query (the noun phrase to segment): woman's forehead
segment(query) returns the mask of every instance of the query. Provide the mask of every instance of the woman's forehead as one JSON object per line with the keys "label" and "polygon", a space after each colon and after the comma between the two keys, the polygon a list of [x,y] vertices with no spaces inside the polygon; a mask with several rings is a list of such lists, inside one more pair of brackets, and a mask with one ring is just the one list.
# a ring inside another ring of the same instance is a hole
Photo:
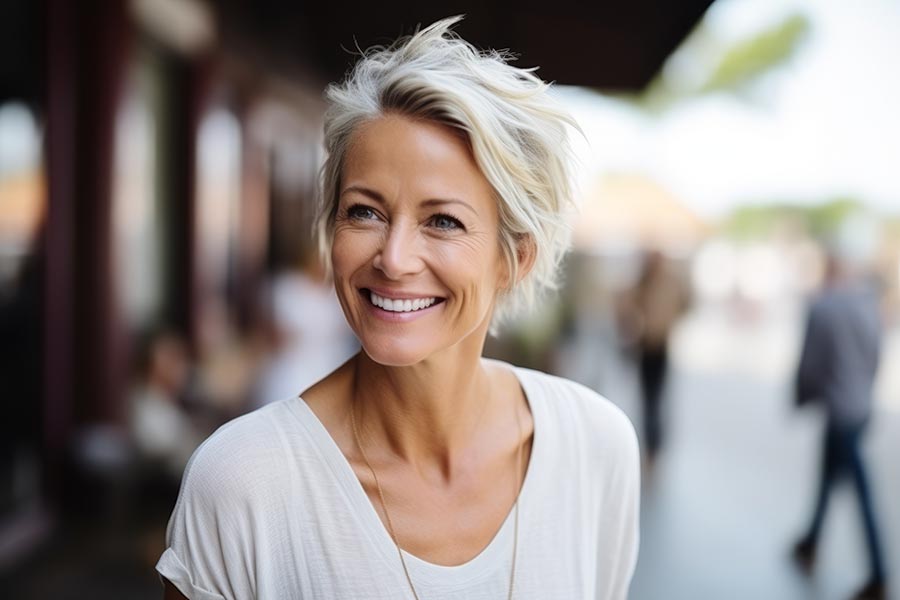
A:
{"label": "woman's forehead", "polygon": [[422,198],[464,199],[474,201],[481,197],[493,202],[491,186],[477,165],[466,142],[451,128],[435,123],[390,115],[364,124],[354,133],[343,165],[341,193],[356,188],[374,191],[386,198],[407,193]]}

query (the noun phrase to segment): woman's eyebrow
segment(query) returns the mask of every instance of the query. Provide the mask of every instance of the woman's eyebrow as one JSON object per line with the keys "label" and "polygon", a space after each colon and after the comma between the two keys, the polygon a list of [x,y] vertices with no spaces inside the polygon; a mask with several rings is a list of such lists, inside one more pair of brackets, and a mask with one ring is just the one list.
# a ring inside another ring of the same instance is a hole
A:
{"label": "woman's eyebrow", "polygon": [[341,191],[340,195],[342,196],[347,193],[353,192],[362,194],[376,201],[381,204],[385,204],[384,197],[376,191],[359,185],[351,185]]}
{"label": "woman's eyebrow", "polygon": [[[421,202],[420,205],[427,207],[441,206],[447,204],[454,204],[465,208],[477,216],[477,211],[468,203],[460,199],[454,198],[431,198]],[[357,185],[350,185],[341,191],[341,196],[348,193],[360,193],[383,205],[386,203],[384,198],[379,192],[363,186]]]}
{"label": "woman's eyebrow", "polygon": [[453,198],[434,198],[426,200],[421,203],[422,206],[439,206],[447,204],[453,204],[461,206],[467,209],[475,215],[477,216],[477,213],[473,207],[468,203],[462,200]]}

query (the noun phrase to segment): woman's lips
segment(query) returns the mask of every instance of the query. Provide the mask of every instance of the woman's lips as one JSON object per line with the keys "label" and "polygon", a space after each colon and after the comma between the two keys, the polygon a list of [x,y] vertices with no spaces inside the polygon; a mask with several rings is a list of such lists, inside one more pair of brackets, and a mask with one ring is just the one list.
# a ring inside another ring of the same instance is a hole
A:
{"label": "woman's lips", "polygon": [[430,312],[438,305],[444,302],[444,298],[436,296],[421,295],[406,293],[396,293],[390,294],[383,292],[379,293],[368,288],[361,288],[360,294],[371,309],[378,315],[392,321],[402,321],[409,320]]}

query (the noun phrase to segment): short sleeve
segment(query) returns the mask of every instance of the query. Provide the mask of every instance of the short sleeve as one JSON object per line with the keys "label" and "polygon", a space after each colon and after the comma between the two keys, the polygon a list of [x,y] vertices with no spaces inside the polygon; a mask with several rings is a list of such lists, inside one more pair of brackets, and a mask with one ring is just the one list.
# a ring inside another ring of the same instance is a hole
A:
{"label": "short sleeve", "polygon": [[634,426],[624,412],[609,400],[578,384],[571,384],[582,401],[582,421],[587,429],[584,437],[589,440],[583,451],[591,457],[589,475],[585,478],[596,483],[599,495],[591,505],[598,515],[597,539],[598,555],[594,597],[598,600],[626,600],[637,562],[639,546],[640,491],[641,467],[639,446]]}
{"label": "short sleeve", "polygon": [[621,414],[622,425],[617,432],[617,460],[612,475],[611,489],[618,490],[606,516],[611,519],[603,529],[605,538],[598,541],[605,550],[601,557],[602,567],[597,573],[604,578],[597,583],[597,597],[612,600],[625,600],[628,596],[628,592],[637,562],[639,546],[640,480],[640,456],[636,434],[629,420]]}
{"label": "short sleeve", "polygon": [[174,549],[170,547],[165,550],[155,567],[159,574],[174,585],[182,594],[191,600],[223,600],[224,596],[220,594],[211,592],[196,584],[193,576],[189,569],[182,563]]}
{"label": "short sleeve", "polygon": [[248,503],[241,490],[240,478],[230,467],[227,447],[214,437],[201,445],[192,457],[186,468],[178,498],[167,528],[166,537],[167,547],[156,565],[157,572],[191,600],[208,600],[255,598],[251,552],[247,545],[252,536],[248,535]]}

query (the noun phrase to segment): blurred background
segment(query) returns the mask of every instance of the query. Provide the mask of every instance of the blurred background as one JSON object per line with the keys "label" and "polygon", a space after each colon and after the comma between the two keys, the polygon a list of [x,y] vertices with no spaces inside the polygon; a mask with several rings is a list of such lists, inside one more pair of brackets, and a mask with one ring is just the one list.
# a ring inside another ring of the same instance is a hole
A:
{"label": "blurred background", "polygon": [[882,357],[871,424],[863,445],[888,572],[900,575],[900,178],[900,4],[892,0],[844,0],[517,1],[351,4],[224,0],[5,0],[0,7],[0,376],[6,408],[0,424],[0,594],[5,598],[159,598],[162,591],[154,570],[184,464],[198,443],[229,418],[299,392],[357,350],[316,259],[309,233],[321,150],[322,89],[345,73],[356,51],[451,14],[468,14],[457,31],[480,47],[510,48],[549,81],[580,123],[578,216],[573,219],[575,246],[565,265],[565,285],[536,315],[508,327],[488,344],[487,354],[580,380],[621,405],[640,431],[644,462],[641,553],[631,598],[844,598],[865,581],[868,565],[856,499],[847,487],[833,495],[814,573],[806,575],[791,561],[791,548],[804,530],[815,500],[824,414],[795,407],[793,390],[807,303],[824,281],[827,249],[840,245],[878,289],[883,323]]}

